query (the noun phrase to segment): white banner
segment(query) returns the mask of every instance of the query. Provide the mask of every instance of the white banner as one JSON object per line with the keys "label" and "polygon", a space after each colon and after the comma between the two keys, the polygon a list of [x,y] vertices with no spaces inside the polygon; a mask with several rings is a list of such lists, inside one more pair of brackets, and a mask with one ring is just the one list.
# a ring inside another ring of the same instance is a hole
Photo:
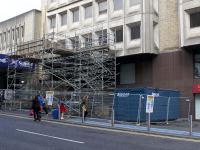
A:
{"label": "white banner", "polygon": [[51,106],[52,106],[53,103],[54,91],[46,91],[46,98],[48,102],[48,105]]}
{"label": "white banner", "polygon": [[154,96],[152,95],[147,95],[146,109],[146,113],[153,113],[154,101]]}

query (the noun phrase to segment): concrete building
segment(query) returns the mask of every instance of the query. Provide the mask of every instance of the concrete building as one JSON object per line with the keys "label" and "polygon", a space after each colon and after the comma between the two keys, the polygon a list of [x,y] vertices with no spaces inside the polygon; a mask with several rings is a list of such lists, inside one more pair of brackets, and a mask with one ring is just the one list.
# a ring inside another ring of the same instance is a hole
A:
{"label": "concrete building", "polygon": [[188,59],[184,60],[186,61],[186,65],[184,66],[188,72],[184,72],[187,74],[187,78],[185,78],[187,90],[189,91],[193,101],[193,103],[195,119],[200,119],[200,1],[196,0],[179,0],[179,13],[180,19],[179,17],[180,25],[180,47],[181,47],[184,54],[184,57]]}
{"label": "concrete building", "polygon": [[[7,55],[13,55],[14,53],[16,54],[18,46],[27,42],[36,40],[41,38],[41,11],[37,10],[31,10],[27,12],[9,19],[2,22],[0,22],[0,54],[2,54],[0,58],[0,64],[1,62],[0,69],[0,88],[6,88],[8,83],[7,81],[9,77],[9,73],[8,68],[1,64],[6,64],[6,60]],[[23,53],[28,53],[27,49],[24,49]],[[7,54],[6,55],[2,55],[5,54]],[[11,72],[14,70],[10,71]]]}
{"label": "concrete building", "polygon": [[[90,35],[90,38],[94,39],[99,37],[99,32],[105,32],[109,36],[114,37],[115,41],[115,46],[117,57],[128,60],[125,56],[139,55],[144,56],[152,57],[159,52],[159,47],[160,42],[159,35],[159,27],[158,23],[159,17],[159,5],[158,0],[151,0],[147,1],[141,0],[110,0],[68,0],[42,0],[42,6],[43,34],[48,34],[53,32],[66,35],[70,40],[67,42],[73,44],[73,39],[77,37],[85,43],[86,35]],[[135,62],[125,62],[121,66],[121,71],[120,84],[132,84],[136,83],[136,80],[141,80],[136,78],[137,67]]]}
{"label": "concrete building", "polygon": [[7,54],[14,50],[17,44],[18,45],[19,45],[29,41],[35,40],[41,38],[41,11],[37,10],[32,10],[27,12],[9,19],[2,22],[0,22],[0,53],[3,54]]}
{"label": "concrete building", "polygon": [[[69,43],[73,44],[74,37],[78,37],[79,40],[89,40],[84,36],[89,34],[93,38],[98,37],[98,33],[103,30],[113,36],[115,40],[115,48],[117,56],[117,61],[120,65],[117,67],[119,74],[117,77],[117,87],[133,88],[136,87],[150,87],[177,90],[181,91],[181,96],[186,98],[181,99],[181,116],[188,116],[188,105],[191,104],[192,108],[190,113],[195,114],[195,109],[194,97],[192,91],[192,87],[196,80],[194,80],[193,67],[193,53],[185,49],[186,46],[198,44],[199,39],[198,28],[194,28],[192,32],[188,27],[188,15],[185,14],[186,5],[189,5],[187,9],[198,6],[199,1],[191,1],[187,0],[183,1],[173,0],[94,0],[42,0],[42,6],[43,34],[57,33],[66,35],[69,39]],[[196,27],[198,25],[198,21],[191,25]],[[193,16],[194,19],[198,18],[198,14]],[[196,13],[198,9],[190,11]],[[190,99],[189,103],[186,99]]]}

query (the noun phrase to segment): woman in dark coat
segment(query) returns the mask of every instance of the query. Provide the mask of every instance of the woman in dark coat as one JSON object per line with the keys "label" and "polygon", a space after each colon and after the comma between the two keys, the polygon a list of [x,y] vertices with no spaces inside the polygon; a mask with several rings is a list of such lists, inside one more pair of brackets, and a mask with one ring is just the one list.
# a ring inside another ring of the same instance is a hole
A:
{"label": "woman in dark coat", "polygon": [[41,108],[40,103],[37,97],[37,96],[33,99],[32,104],[32,108],[34,116],[34,121],[38,120],[41,121]]}

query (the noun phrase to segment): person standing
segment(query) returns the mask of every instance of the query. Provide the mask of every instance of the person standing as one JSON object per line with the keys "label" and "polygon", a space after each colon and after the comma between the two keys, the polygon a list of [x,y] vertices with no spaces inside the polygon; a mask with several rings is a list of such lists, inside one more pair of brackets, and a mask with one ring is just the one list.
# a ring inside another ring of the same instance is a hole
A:
{"label": "person standing", "polygon": [[60,107],[61,118],[59,119],[63,120],[64,118],[64,113],[68,111],[67,110],[65,106],[64,102],[61,102]]}
{"label": "person standing", "polygon": [[85,95],[82,100],[81,107],[83,115],[84,120],[85,122],[85,119],[88,113],[88,97],[89,96]]}
{"label": "person standing", "polygon": [[34,117],[34,121],[38,121],[36,120],[41,121],[41,108],[40,103],[37,96],[33,99],[32,104],[32,108]]}

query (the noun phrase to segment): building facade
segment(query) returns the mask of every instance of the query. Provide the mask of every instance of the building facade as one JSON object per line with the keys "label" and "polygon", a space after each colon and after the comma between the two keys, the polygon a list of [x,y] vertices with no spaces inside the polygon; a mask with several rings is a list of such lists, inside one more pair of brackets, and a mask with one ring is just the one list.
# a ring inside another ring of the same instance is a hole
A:
{"label": "building facade", "polygon": [[11,53],[15,48],[16,50],[16,45],[19,45],[29,41],[35,40],[41,38],[41,11],[37,10],[32,10],[2,22],[0,22],[0,53],[3,54],[7,54]]}
{"label": "building facade", "polygon": [[186,53],[187,61],[188,73],[186,74],[190,75],[190,77],[187,83],[191,93],[191,97],[193,98],[193,103],[195,119],[200,119],[200,93],[199,89],[200,81],[200,1],[194,0],[179,0],[179,13],[180,19],[179,17],[180,25],[180,46],[185,53]]}
{"label": "building facade", "polygon": [[[119,75],[117,75],[117,87],[133,88],[136,87],[150,87],[177,90],[181,91],[181,97],[185,97],[181,101],[181,116],[187,116],[189,112],[194,115],[196,119],[200,119],[199,111],[195,101],[195,96],[192,91],[195,84],[198,84],[197,73],[199,63],[198,62],[198,51],[196,46],[199,45],[199,12],[199,2],[190,0],[106,0],[42,0],[42,6],[43,34],[57,33],[65,35],[70,38],[68,42],[74,45],[74,37],[78,37],[79,41],[83,41],[84,44],[89,39],[98,39],[98,32],[103,31],[114,37],[114,47],[116,51],[118,64],[117,69]],[[188,109],[188,105],[191,105],[191,110]],[[191,19],[196,21],[191,23]],[[195,51],[190,49],[196,49]],[[189,15],[191,13],[194,15]]]}

